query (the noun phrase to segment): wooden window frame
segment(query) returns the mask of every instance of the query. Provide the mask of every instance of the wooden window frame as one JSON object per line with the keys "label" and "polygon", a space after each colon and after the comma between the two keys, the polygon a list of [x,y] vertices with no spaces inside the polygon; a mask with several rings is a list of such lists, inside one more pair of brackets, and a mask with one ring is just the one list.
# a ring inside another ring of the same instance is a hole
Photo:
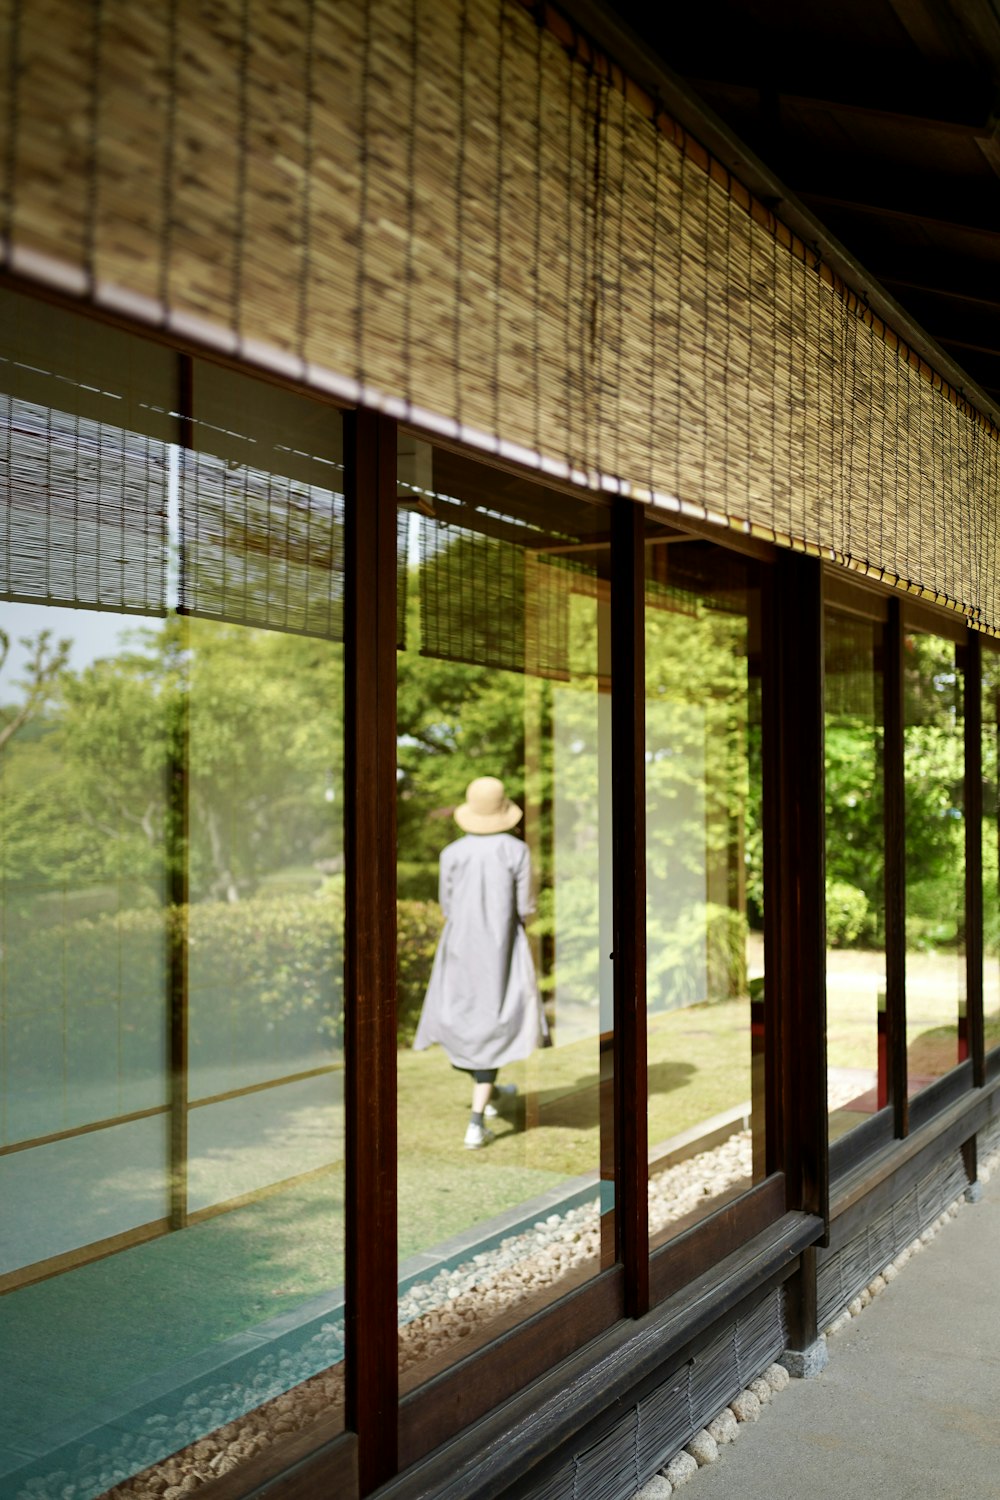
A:
{"label": "wooden window frame", "polygon": [[[1000,1076],[1000,1046],[985,1056],[983,1002],[983,900],[981,830],[982,794],[982,636],[955,613],[868,583],[860,584],[828,565],[823,576],[826,605],[884,623],[884,767],[886,874],[886,988],[889,1108],[892,1119],[891,1135],[880,1121],[883,1111],[830,1146],[831,1169],[838,1183],[857,1172],[866,1159],[876,1157],[891,1141],[902,1142],[916,1129],[922,1130],[975,1088],[981,1088]],[[964,727],[966,1002],[969,1056],[910,1099],[907,1090],[906,1017],[906,885],[903,660],[904,635],[910,629],[932,634],[955,644],[957,665],[963,673]]]}
{"label": "wooden window frame", "polygon": [[[864,1181],[902,1170],[911,1147],[975,1130],[989,1115],[1000,1078],[1000,1046],[984,1055],[982,1003],[981,732],[981,638],[956,615],[838,572],[817,559],[691,523],[690,531],[767,562],[761,609],[764,771],[767,1177],[650,1255],[646,1188],[643,507],[622,496],[609,503],[612,544],[612,696],[614,795],[616,1225],[619,1262],[399,1398],[397,1335],[395,898],[396,422],[371,411],[344,411],[346,523],[345,649],[346,928],[345,932],[347,1431],[333,1415],[283,1440],[211,1486],[213,1500],[249,1495],[370,1494],[517,1395],[525,1384],[579,1362],[590,1339],[634,1337],[696,1285],[711,1288],[718,1265],[787,1219],[800,1239],[801,1266],[790,1284],[790,1339],[806,1341],[817,1333],[808,1246],[830,1222],[830,1169],[860,1204]],[[829,1148],[825,1099],[825,1002],[822,649],[824,604],[885,622],[887,987],[891,1108],[845,1138],[851,1149]],[[944,637],[961,647],[965,674],[966,904],[970,1057],[909,1101],[906,1095],[904,866],[901,637],[909,624]],[[183,974],[177,970],[175,1060],[183,1054]],[[314,402],[317,393],[277,380]],[[221,358],[228,368],[272,378]],[[174,341],[180,368],[189,355]]]}

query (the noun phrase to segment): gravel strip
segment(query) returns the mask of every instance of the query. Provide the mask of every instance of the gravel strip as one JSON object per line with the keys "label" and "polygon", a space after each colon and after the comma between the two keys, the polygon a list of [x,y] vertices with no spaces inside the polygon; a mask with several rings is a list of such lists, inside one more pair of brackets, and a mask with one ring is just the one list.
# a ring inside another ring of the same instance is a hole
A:
{"label": "gravel strip", "polygon": [[[296,1353],[264,1354],[252,1380],[239,1384],[221,1382],[187,1399],[183,1427],[166,1416],[147,1418],[144,1432],[134,1439],[124,1435],[117,1447],[89,1463],[92,1451],[82,1450],[74,1473],[63,1472],[28,1482],[15,1500],[80,1500],[104,1492],[110,1500],[175,1500],[267,1448],[276,1439],[335,1413],[343,1405],[342,1326],[330,1321]],[[599,1264],[601,1235],[598,1202],[539,1219],[530,1230],[506,1237],[499,1245],[409,1287],[399,1305],[401,1376],[465,1339],[488,1337],[489,1324],[539,1292],[559,1296],[558,1284],[572,1272]],[[701,1208],[709,1212],[712,1198],[752,1179],[752,1142],[750,1130],[737,1132],[721,1145],[656,1173],[649,1181],[650,1232],[654,1234]],[[162,1449],[173,1428],[188,1433],[192,1421],[205,1427],[207,1436],[136,1474],[136,1469]],[[235,1414],[249,1405],[255,1408],[244,1416]]]}

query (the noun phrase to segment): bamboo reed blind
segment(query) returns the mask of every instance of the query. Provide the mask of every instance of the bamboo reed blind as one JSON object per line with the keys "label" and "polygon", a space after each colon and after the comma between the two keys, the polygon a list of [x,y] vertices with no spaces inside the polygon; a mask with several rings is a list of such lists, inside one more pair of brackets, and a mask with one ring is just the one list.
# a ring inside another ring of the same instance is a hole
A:
{"label": "bamboo reed blind", "polygon": [[0,597],[28,603],[70,604],[155,616],[166,613],[167,535],[167,450],[160,440],[86,417],[0,394]]}
{"label": "bamboo reed blind", "polygon": [[1000,626],[997,532],[1000,471],[997,430],[918,361],[772,216],[553,15],[543,24],[517,0],[228,0],[207,6],[192,0],[4,0],[2,230],[5,263],[15,271],[277,368],[332,392],[555,474],[805,546],[953,605],[986,629]]}
{"label": "bamboo reed blind", "polygon": [[180,612],[242,624],[340,640],[343,636],[344,543],[343,495],[247,466],[236,466],[210,453],[185,453],[180,503]]}

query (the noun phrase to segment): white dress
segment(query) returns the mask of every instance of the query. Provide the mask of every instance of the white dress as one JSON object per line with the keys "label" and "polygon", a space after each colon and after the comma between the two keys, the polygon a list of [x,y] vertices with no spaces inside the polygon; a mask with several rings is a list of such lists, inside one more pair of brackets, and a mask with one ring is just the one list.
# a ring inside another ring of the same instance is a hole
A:
{"label": "white dress", "polygon": [[413,1046],[417,1051],[439,1042],[455,1066],[473,1070],[496,1068],[526,1057],[544,1041],[547,1031],[524,922],[533,912],[530,853],[526,843],[506,832],[486,835],[465,835],[442,850],[439,865],[439,899],[446,921],[438,946]]}

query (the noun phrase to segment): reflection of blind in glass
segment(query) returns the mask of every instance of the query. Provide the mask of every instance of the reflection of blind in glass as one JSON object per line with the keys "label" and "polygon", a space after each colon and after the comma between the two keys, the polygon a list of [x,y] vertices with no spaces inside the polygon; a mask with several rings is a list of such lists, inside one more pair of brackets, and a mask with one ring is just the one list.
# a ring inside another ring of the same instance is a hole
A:
{"label": "reflection of blind in glass", "polygon": [[[186,452],[183,456],[180,516],[180,576],[179,613],[336,640],[343,640],[345,499],[342,494],[304,481],[234,463],[212,454]],[[404,649],[407,589],[407,515],[397,517],[397,645]]]}
{"label": "reflection of blind in glass", "polygon": [[343,637],[344,555],[344,496],[296,479],[230,463],[211,454],[186,452],[183,457],[180,529],[181,555],[179,611],[193,615],[339,640]]}
{"label": "reflection of blind in glass", "polygon": [[592,572],[564,560],[541,556],[514,542],[420,516],[421,600],[421,655],[540,676],[566,678],[570,675],[569,600],[574,591],[593,592]]}
{"label": "reflection of blind in glass", "polygon": [[0,394],[0,596],[30,602],[91,606],[157,616],[165,613],[167,542],[167,449],[161,441],[108,424]]}
{"label": "reflection of blind in glass", "polygon": [[876,631],[880,628],[870,622],[837,615],[827,615],[826,625],[824,697],[826,715],[833,717],[852,717],[874,724],[880,723],[882,715],[882,686],[876,662]]}

